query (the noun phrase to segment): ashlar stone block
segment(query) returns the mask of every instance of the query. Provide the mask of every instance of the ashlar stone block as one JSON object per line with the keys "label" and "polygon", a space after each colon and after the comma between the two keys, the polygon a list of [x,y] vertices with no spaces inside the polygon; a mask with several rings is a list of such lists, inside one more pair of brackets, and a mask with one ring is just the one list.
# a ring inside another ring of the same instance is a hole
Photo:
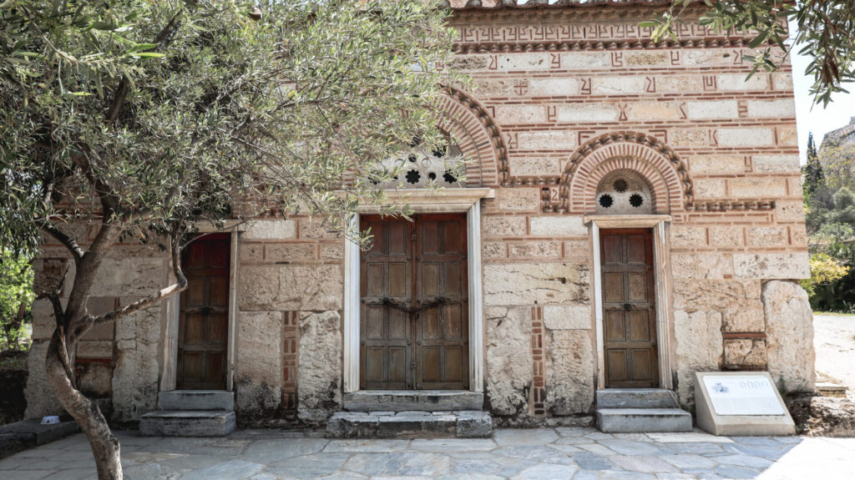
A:
{"label": "ashlar stone block", "polygon": [[563,215],[559,216],[554,215],[550,216],[530,217],[531,234],[534,236],[588,236],[588,228],[583,222],[582,216],[575,216]]}
{"label": "ashlar stone block", "polygon": [[526,217],[522,216],[513,216],[491,215],[489,216],[484,216],[482,220],[482,232],[485,237],[494,236],[522,236],[526,234]]}
{"label": "ashlar stone block", "polygon": [[724,341],[724,361],[726,366],[751,367],[762,367],[766,365],[767,358],[765,340],[761,339],[728,339]]}
{"label": "ashlar stone block", "polygon": [[531,387],[532,377],[531,333],[531,316],[529,307],[506,308],[500,307],[487,307],[485,311],[487,333],[486,348],[486,391],[491,412],[501,415],[513,415],[526,412],[528,404],[528,392]]}
{"label": "ashlar stone block", "polygon": [[559,416],[590,413],[594,398],[594,366],[592,340],[589,332],[582,330],[552,330],[547,332],[546,361],[546,406],[550,414]]}
{"label": "ashlar stone block", "polygon": [[343,294],[343,280],[342,267],[338,265],[266,265],[264,266],[246,266],[240,269],[239,291],[238,299],[241,310],[248,311],[280,311],[341,309]]}
{"label": "ashlar stone block", "polygon": [[779,253],[733,254],[733,261],[734,265],[733,270],[736,278],[770,279],[805,279],[810,277],[809,253],[804,252],[796,253]]}
{"label": "ashlar stone block", "polygon": [[494,264],[484,265],[484,299],[486,305],[515,305],[584,303],[588,301],[590,277],[586,266],[563,263],[541,263],[539,264]]}
{"label": "ashlar stone block", "polygon": [[544,325],[547,329],[554,330],[588,330],[592,328],[593,320],[593,312],[590,305],[548,305],[543,307],[543,317]]}
{"label": "ashlar stone block", "polygon": [[722,318],[721,313],[700,311],[694,312],[688,312],[684,310],[675,310],[674,315],[674,331],[676,339],[676,352],[678,385],[678,395],[682,404],[691,405],[694,401],[694,372],[705,370],[719,370],[722,364],[723,350],[723,337],[721,331]]}
{"label": "ashlar stone block", "polygon": [[816,376],[814,365],[815,361],[813,319],[807,293],[796,282],[771,281],[764,284],[762,294],[766,324],[766,343],[769,372],[775,380],[782,393],[797,392],[812,392],[815,386]]}
{"label": "ashlar stone block", "polygon": [[672,254],[672,273],[675,278],[684,279],[722,279],[733,275],[733,263],[731,255],[718,253],[681,253],[677,254]]}
{"label": "ashlar stone block", "polygon": [[298,386],[298,417],[305,421],[322,422],[336,411],[340,410],[342,401],[342,340],[340,315],[336,310],[319,313],[302,313],[300,320],[300,336],[298,362],[300,369],[297,382]]}
{"label": "ashlar stone block", "polygon": [[237,327],[238,331],[236,355],[237,361],[235,376],[237,392],[236,397],[238,411],[249,416],[258,416],[279,408],[282,400],[283,369],[282,354],[283,312],[240,312]]}

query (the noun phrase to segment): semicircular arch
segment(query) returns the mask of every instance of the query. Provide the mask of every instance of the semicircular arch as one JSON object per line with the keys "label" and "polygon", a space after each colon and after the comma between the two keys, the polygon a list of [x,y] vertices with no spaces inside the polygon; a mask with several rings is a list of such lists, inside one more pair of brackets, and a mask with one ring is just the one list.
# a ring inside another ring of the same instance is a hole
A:
{"label": "semicircular arch", "polygon": [[654,213],[673,213],[686,210],[693,204],[693,185],[685,163],[676,153],[659,140],[644,133],[632,132],[617,132],[600,136],[587,142],[576,151],[566,165],[560,179],[559,196],[560,210],[569,213],[592,213],[595,209],[595,198],[598,185],[604,177],[618,170],[629,170],[640,174],[648,183],[654,206]]}

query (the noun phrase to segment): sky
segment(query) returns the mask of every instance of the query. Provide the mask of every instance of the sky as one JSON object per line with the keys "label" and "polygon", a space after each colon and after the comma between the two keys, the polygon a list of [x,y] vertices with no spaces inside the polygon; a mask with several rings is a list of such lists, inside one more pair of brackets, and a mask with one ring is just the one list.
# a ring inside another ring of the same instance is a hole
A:
{"label": "sky", "polygon": [[806,163],[806,150],[809,133],[813,132],[817,148],[821,143],[824,135],[828,132],[842,127],[850,123],[851,117],[855,117],[855,86],[848,88],[852,93],[840,93],[832,97],[834,101],[825,108],[820,104],[815,106],[809,91],[814,79],[804,75],[805,70],[810,61],[809,58],[793,52],[791,56],[795,95],[800,154],[802,164]]}

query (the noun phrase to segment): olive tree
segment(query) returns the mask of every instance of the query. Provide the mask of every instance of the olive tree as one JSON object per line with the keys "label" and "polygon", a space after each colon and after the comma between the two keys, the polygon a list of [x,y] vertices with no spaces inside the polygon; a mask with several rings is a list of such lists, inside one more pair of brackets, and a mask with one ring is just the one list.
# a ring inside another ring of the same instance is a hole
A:
{"label": "olive tree", "polygon": [[[285,215],[299,211],[325,218],[331,228],[343,228],[357,203],[383,202],[383,192],[374,185],[396,178],[397,170],[377,168],[377,160],[389,158],[418,142],[421,148],[440,147],[433,107],[455,76],[441,69],[450,55],[453,33],[445,24],[447,12],[432,2],[420,0],[322,0],[242,2],[238,0],[96,0],[92,1],[0,0],[0,204],[0,238],[5,249],[36,248],[46,233],[65,246],[76,272],[40,294],[52,302],[57,324],[45,358],[49,384],[64,409],[76,420],[90,441],[100,479],[121,478],[120,447],[99,407],[79,391],[74,371],[76,344],[93,327],[151,306],[187,288],[179,257],[196,225],[204,221],[222,227],[227,219],[248,219],[259,214]],[[174,283],[142,299],[105,314],[91,315],[86,306],[103,259],[118,240],[159,243],[170,254]],[[95,233],[91,240],[75,238],[68,227],[86,221]]]}
{"label": "olive tree", "polygon": [[[836,92],[848,93],[844,85],[855,80],[855,43],[852,38],[852,33],[855,28],[855,0],[702,0],[674,0],[666,13],[642,24],[653,28],[653,38],[658,40],[666,36],[675,37],[674,28],[687,8],[703,3],[700,23],[722,33],[741,33],[752,37],[748,47],[760,49],[758,55],[744,55],[745,59],[753,62],[754,72],[762,68],[768,71],[775,71],[786,57],[781,52],[789,54],[792,49],[811,58],[804,74],[815,79],[810,91],[816,103],[828,104]],[[789,32],[789,22],[796,26],[796,31]]]}

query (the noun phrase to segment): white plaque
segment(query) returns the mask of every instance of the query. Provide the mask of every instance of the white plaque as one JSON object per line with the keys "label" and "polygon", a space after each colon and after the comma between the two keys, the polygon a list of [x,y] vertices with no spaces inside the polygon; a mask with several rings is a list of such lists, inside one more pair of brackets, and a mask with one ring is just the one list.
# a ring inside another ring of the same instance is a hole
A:
{"label": "white plaque", "polygon": [[716,414],[722,416],[763,415],[785,415],[785,411],[781,405],[774,387],[766,375],[759,375],[746,374],[742,375],[707,375],[702,378]]}

